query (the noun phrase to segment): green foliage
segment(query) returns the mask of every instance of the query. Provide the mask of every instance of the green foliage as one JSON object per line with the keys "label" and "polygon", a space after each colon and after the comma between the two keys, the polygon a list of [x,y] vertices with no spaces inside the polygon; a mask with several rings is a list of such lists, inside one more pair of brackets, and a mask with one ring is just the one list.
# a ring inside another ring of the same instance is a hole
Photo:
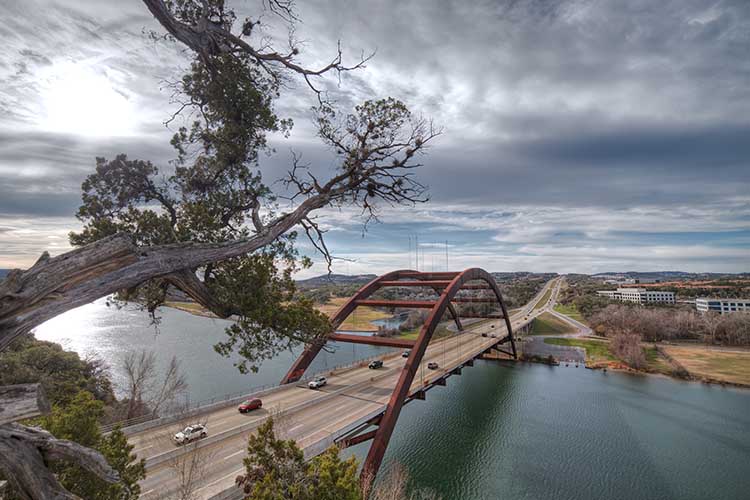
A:
{"label": "green foliage", "polygon": [[[276,271],[276,259],[278,255],[273,252],[266,252],[224,262],[216,275],[216,290],[221,301],[232,304],[242,313],[234,324],[226,329],[228,340],[215,345],[217,352],[228,357],[235,348],[244,359],[234,364],[244,373],[249,369],[257,372],[257,362],[275,356],[279,351],[287,350],[298,343],[307,341],[311,338],[328,332],[330,324],[326,315],[315,309],[311,300],[296,296],[296,288],[291,274],[292,264],[280,276]],[[251,283],[252,287],[242,286]]]}
{"label": "green foliage", "polygon": [[248,456],[243,460],[246,470],[246,474],[240,483],[249,500],[360,500],[361,496],[357,474],[357,463],[354,457],[344,461],[339,456],[339,450],[333,446],[309,462],[305,462],[302,452],[293,440],[282,440],[275,437],[273,419],[268,419],[248,441]]}
{"label": "green foliage", "polygon": [[309,498],[320,500],[361,500],[361,495],[357,472],[358,465],[355,456],[343,461],[339,454],[339,448],[331,447],[322,454],[312,459],[308,475],[311,480]]}
{"label": "green foliage", "polygon": [[32,334],[26,334],[15,341],[5,350],[0,353],[0,385],[6,385],[26,383],[41,383],[51,404],[66,406],[82,389],[92,393],[95,398],[109,404],[115,400],[110,381],[106,373],[106,368],[101,361],[93,360],[82,360],[75,352],[63,350],[59,344],[36,340]]}
{"label": "green foliage", "polygon": [[56,462],[52,466],[60,482],[66,489],[82,498],[94,500],[123,499],[137,499],[140,494],[139,480],[145,478],[145,460],[138,461],[135,455],[131,454],[133,446],[128,443],[126,437],[118,427],[105,437],[101,435],[98,422],[103,414],[103,404],[86,391],[81,391],[64,407],[55,405],[50,415],[42,419],[42,425],[56,437],[73,441],[101,452],[113,468],[119,473],[121,481],[116,484],[108,484],[90,472],[76,465]]}

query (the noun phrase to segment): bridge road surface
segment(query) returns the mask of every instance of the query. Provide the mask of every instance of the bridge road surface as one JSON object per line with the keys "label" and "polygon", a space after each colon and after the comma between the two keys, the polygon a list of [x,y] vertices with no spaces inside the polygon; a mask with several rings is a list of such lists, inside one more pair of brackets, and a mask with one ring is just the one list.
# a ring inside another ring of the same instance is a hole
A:
{"label": "bridge road surface", "polygon": [[[201,473],[193,498],[207,499],[233,488],[235,477],[244,471],[242,460],[246,454],[248,435],[273,414],[279,436],[285,439],[294,439],[308,458],[323,451],[336,438],[384,410],[406,361],[399,352],[383,357],[385,367],[373,371],[365,367],[354,368],[328,376],[328,385],[319,390],[311,390],[303,383],[290,384],[263,396],[263,409],[240,415],[235,405],[213,410],[203,415],[191,417],[185,421],[167,424],[130,435],[128,439],[138,457],[147,459],[147,477],[141,483],[142,497],[150,500],[173,497],[180,490],[181,474],[192,460],[200,465]],[[431,342],[420,365],[411,388],[411,394],[480,354],[498,340],[480,335],[486,332],[502,337],[507,334],[503,321],[494,321],[467,328],[463,333]],[[207,424],[209,438],[178,449],[171,439],[174,433],[193,421]],[[531,321],[542,309],[531,311],[550,286],[555,286],[559,280],[551,280],[525,307],[511,316],[512,327],[516,329]],[[169,452],[179,454],[178,458],[156,463]],[[439,363],[439,370],[430,370],[425,366],[432,361]],[[227,437],[211,443],[211,438],[225,433]]]}

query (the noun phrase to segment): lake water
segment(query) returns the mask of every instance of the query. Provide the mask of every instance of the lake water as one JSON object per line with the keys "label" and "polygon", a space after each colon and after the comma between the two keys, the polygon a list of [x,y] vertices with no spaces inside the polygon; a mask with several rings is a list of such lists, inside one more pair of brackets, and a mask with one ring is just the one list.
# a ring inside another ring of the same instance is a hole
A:
{"label": "lake water", "polygon": [[[416,487],[430,487],[445,500],[492,499],[564,500],[595,499],[669,499],[722,500],[750,498],[750,392],[671,380],[664,378],[539,365],[479,362],[448,380],[448,386],[428,391],[426,401],[415,401],[404,408],[384,461],[385,469],[397,462],[406,466]],[[152,349],[164,360],[176,353],[188,373],[192,399],[204,399],[280,380],[296,354],[289,352],[263,364],[258,374],[240,375],[229,360],[216,355],[211,346],[223,337],[224,321],[198,317],[174,310],[165,310],[159,333],[155,334],[146,314],[130,307],[118,311],[99,301],[54,319],[37,329],[38,338],[55,341],[80,352],[94,354],[117,366],[117,361],[127,349]],[[315,371],[377,353],[374,347],[344,345],[316,360]],[[364,458],[368,444],[346,450]]]}
{"label": "lake water", "polygon": [[[60,343],[67,349],[74,350],[83,356],[95,356],[104,360],[110,365],[112,379],[116,388],[124,387],[120,369],[122,357],[127,352],[144,350],[156,352],[159,364],[164,365],[176,354],[189,382],[189,399],[193,403],[229,394],[245,393],[254,388],[278,383],[301,351],[286,352],[262,363],[257,373],[241,374],[233,364],[235,360],[222,357],[214,351],[213,345],[227,338],[223,330],[231,323],[223,320],[197,316],[176,309],[162,308],[159,313],[161,321],[158,327],[153,327],[149,315],[136,306],[128,305],[120,309],[114,306],[107,306],[104,298],[93,303],[65,313],[39,326],[34,332],[37,338]],[[383,347],[352,344],[329,343],[330,352],[322,351],[307,372],[315,373],[391,350]]]}

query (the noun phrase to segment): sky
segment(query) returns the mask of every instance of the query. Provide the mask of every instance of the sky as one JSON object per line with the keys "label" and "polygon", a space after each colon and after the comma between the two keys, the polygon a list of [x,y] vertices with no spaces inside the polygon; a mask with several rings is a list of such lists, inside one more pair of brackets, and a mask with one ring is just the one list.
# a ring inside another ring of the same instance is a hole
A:
{"label": "sky", "polygon": [[[413,207],[382,207],[379,222],[365,228],[355,209],[325,210],[320,217],[336,260],[333,270],[340,273],[377,273],[415,265],[414,240],[419,237],[420,269],[441,270],[479,266],[491,271],[584,272],[679,270],[694,272],[750,272],[750,2],[696,0],[467,1],[334,0],[299,2],[295,37],[301,41],[300,61],[314,67],[331,59],[339,39],[349,62],[375,51],[365,69],[320,81],[343,111],[365,100],[392,96],[405,102],[414,113],[431,119],[445,131],[431,146],[417,177],[429,188],[430,202]],[[151,40],[147,33],[161,29],[141,2],[114,0],[25,1],[0,5],[0,184],[0,268],[29,267],[44,249],[55,255],[68,250],[67,233],[81,227],[74,215],[80,203],[80,184],[95,167],[95,158],[125,153],[132,158],[149,159],[166,170],[174,154],[169,142],[173,130],[163,124],[175,109],[164,83],[181,75],[190,59],[180,46]],[[315,136],[310,109],[316,98],[302,82],[291,81],[277,104],[278,115],[295,119],[290,137],[270,137],[277,154],[262,159],[264,178],[270,182],[284,176],[295,150],[321,172],[332,171],[336,160]],[[283,47],[288,30],[267,12],[263,17],[266,37]],[[326,271],[322,260],[304,243],[300,247],[317,261],[301,278]],[[256,1],[229,0],[241,13],[258,14]]]}

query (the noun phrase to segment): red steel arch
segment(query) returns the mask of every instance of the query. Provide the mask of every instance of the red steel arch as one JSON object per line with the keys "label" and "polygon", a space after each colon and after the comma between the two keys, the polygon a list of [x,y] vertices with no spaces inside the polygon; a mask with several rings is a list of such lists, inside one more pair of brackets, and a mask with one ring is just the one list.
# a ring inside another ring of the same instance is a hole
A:
{"label": "red steel arch", "polygon": [[[333,333],[317,342],[308,345],[300,356],[295,362],[282,380],[282,385],[300,380],[309,366],[322,349],[326,341],[333,340],[355,342],[359,340],[348,336],[334,333],[340,326],[355,310],[361,301],[365,300],[379,289],[390,286],[411,286],[405,282],[398,282],[400,278],[407,277],[418,280],[420,285],[427,285],[438,293],[440,286],[426,280],[426,273],[410,270],[397,270],[378,277],[369,282],[361,288],[346,302],[342,306],[331,319]],[[413,342],[390,345],[383,338],[381,342],[368,342],[391,347],[413,347]],[[457,312],[451,303],[449,310],[459,330],[463,329]]]}
{"label": "red steel arch", "polygon": [[[372,422],[378,426],[376,430],[346,439],[345,443],[352,444],[374,439],[363,466],[362,477],[363,489],[367,492],[380,466],[403,405],[409,400],[421,395],[409,393],[413,381],[435,329],[448,309],[460,330],[462,328],[458,314],[451,302],[487,302],[486,297],[476,300],[455,297],[460,290],[491,290],[501,309],[501,316],[491,315],[486,317],[504,319],[508,334],[503,338],[499,338],[493,347],[510,341],[512,352],[504,351],[516,359],[516,348],[510,320],[500,291],[492,275],[480,268],[471,268],[460,272],[421,272],[410,270],[398,270],[379,276],[364,286],[341,307],[331,320],[335,332],[319,342],[309,345],[296,361],[282,381],[286,383],[298,381],[327,340],[364,343],[397,347],[410,347],[411,351],[402,370],[395,388],[383,413]],[[335,331],[359,305],[370,305],[388,307],[412,307],[429,308],[430,312],[415,341],[340,334]],[[405,286],[422,287],[440,291],[437,301],[407,301],[367,300],[373,293],[384,287],[400,287]],[[473,281],[482,281],[484,284],[468,284]],[[437,384],[444,384],[443,378]],[[466,361],[469,366],[473,361]]]}

